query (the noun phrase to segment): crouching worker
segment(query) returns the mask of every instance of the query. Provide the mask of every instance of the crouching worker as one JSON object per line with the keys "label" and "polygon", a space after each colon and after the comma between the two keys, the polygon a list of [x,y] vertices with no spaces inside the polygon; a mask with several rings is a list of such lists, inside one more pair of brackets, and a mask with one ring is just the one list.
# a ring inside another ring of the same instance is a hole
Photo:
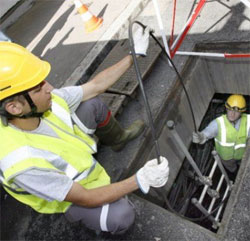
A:
{"label": "crouching worker", "polygon": [[114,234],[124,233],[133,223],[135,215],[133,207],[128,199],[123,197],[139,188],[146,194],[151,187],[161,187],[168,181],[168,161],[162,156],[160,165],[156,160],[148,161],[136,174],[122,181],[110,185],[110,179],[103,167],[94,159],[93,155],[96,151],[95,141],[85,133],[72,121],[71,116],[78,107],[80,100],[86,101],[100,93],[110,86],[132,64],[132,57],[128,56],[121,60],[115,67],[110,68],[91,81],[81,86],[70,87],[61,89],[55,89],[51,92],[51,87],[45,80],[50,71],[49,63],[41,60],[19,45],[13,43],[3,42],[0,45],[0,133],[1,137],[0,148],[0,181],[7,192],[17,200],[29,206],[38,212],[46,214],[63,213],[70,222],[80,221],[90,229],[110,232]]}
{"label": "crouching worker", "polygon": [[215,142],[215,148],[217,152],[221,159],[224,166],[229,173],[229,177],[232,174],[236,174],[237,171],[246,148],[246,143],[249,136],[250,116],[249,114],[245,114],[246,108],[246,103],[245,98],[241,95],[230,95],[225,104],[226,110],[226,114],[219,117],[214,120],[201,132],[193,133],[193,143],[203,144],[209,139],[214,138]]}

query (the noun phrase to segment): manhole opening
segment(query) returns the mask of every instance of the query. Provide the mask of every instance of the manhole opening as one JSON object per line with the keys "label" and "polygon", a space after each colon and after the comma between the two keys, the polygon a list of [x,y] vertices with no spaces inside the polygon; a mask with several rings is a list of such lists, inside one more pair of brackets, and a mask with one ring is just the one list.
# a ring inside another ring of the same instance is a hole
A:
{"label": "manhole opening", "polygon": [[[221,209],[216,227],[209,217],[203,220],[204,215],[192,199],[199,200],[205,185],[195,179],[193,167],[190,167],[189,163],[185,158],[186,153],[182,150],[184,149],[191,153],[196,162],[199,162],[206,178],[209,174],[214,162],[211,153],[214,147],[214,141],[212,140],[203,145],[191,144],[192,134],[196,126],[201,131],[210,121],[224,113],[225,109],[225,102],[229,95],[237,93],[245,96],[247,104],[249,101],[250,86],[248,82],[250,58],[232,59],[204,58],[197,58],[192,56],[187,59],[180,73],[184,84],[188,94],[194,115],[193,118],[188,99],[178,78],[171,82],[171,76],[160,67],[149,77],[163,80],[165,75],[168,82],[167,91],[163,91],[159,94],[166,94],[164,101],[162,101],[155,119],[155,127],[158,135],[157,138],[161,155],[166,157],[169,161],[170,174],[167,182],[163,189],[158,192],[153,189],[148,195],[144,196],[138,191],[138,195],[147,200],[172,212],[171,207],[182,216],[195,220],[193,222],[197,228],[203,227],[215,233],[223,232],[229,223],[232,210],[230,206],[235,200],[236,195],[227,195]],[[201,44],[196,46],[195,50],[199,52],[217,52],[221,53],[230,52],[234,53],[245,52],[249,52],[249,43],[224,43]],[[130,175],[135,169],[139,169],[145,162],[145,160],[150,160],[156,157],[154,141],[151,134],[145,135],[145,140],[140,150],[141,152],[137,159],[130,168]],[[222,175],[221,168],[216,167],[213,175],[214,181],[210,187],[210,194],[215,195],[214,191],[219,180]],[[218,207],[221,202],[221,196],[227,192],[228,185],[223,182],[220,188],[220,195],[218,199],[215,199],[211,211]],[[206,192],[202,204],[205,209],[209,208],[212,199]],[[171,203],[169,208],[164,195],[166,195]],[[174,124],[172,130],[167,123],[172,121]],[[151,98],[149,102],[155,104],[158,100]],[[236,186],[240,180],[240,176],[238,174]],[[229,178],[235,180],[236,174]],[[250,113],[249,106],[246,113]],[[234,188],[230,193],[234,193]]]}
{"label": "manhole opening", "polygon": [[[231,189],[227,190],[228,186],[223,174],[218,164],[215,168],[211,178],[212,184],[205,193],[204,190],[205,185],[198,179],[194,169],[186,158],[185,159],[181,168],[172,186],[168,195],[170,206],[178,213],[186,217],[195,223],[215,233],[218,231],[230,194]],[[203,175],[207,177],[211,175],[211,171],[215,162],[214,156],[211,154],[214,149],[214,141],[212,138],[203,145],[194,144],[192,143],[189,149],[190,153]],[[216,93],[213,97],[210,103],[207,111],[202,120],[199,131],[203,130],[211,121],[225,113],[225,102],[230,94],[220,94]],[[232,184],[234,183],[238,170],[233,173],[226,171]],[[198,204],[203,207],[199,208],[194,202],[197,199]],[[249,96],[244,96],[248,104],[249,102]],[[246,113],[249,113],[249,107],[248,105]],[[204,208],[204,211],[200,210]]]}

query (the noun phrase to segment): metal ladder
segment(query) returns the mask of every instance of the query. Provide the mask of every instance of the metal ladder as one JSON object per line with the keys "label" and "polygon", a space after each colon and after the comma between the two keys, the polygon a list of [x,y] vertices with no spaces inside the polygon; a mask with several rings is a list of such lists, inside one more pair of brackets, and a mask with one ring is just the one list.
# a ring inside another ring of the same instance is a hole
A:
{"label": "metal ladder", "polygon": [[[229,180],[229,178],[227,174],[219,156],[216,151],[211,151],[214,158],[214,162],[211,169],[208,177],[204,176],[199,169],[182,140],[176,131],[175,126],[173,121],[167,121],[167,125],[173,136],[178,145],[185,155],[190,164],[195,171],[201,184],[204,185],[203,189],[199,198],[200,199],[192,198],[192,203],[212,222],[212,226],[215,230],[220,226],[219,218],[223,208],[225,200],[229,194],[233,186],[233,182]],[[219,181],[215,190],[211,188],[212,184],[213,178],[216,168],[219,168],[221,175]],[[222,185],[225,180],[226,184],[226,189],[223,195],[222,201],[217,208],[213,210],[216,200],[220,197],[220,192]],[[212,198],[208,208],[207,209],[202,205],[204,198],[208,194]]]}

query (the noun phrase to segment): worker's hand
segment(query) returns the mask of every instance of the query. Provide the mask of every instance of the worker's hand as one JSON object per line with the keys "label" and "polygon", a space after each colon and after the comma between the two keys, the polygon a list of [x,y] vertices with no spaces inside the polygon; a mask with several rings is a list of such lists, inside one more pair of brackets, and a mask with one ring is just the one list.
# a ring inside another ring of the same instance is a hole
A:
{"label": "worker's hand", "polygon": [[207,141],[207,138],[204,133],[200,132],[193,132],[193,136],[192,140],[194,143],[203,144]]}
{"label": "worker's hand", "polygon": [[146,56],[147,48],[148,50],[149,40],[149,28],[147,27],[144,29],[140,26],[137,30],[133,35],[134,43],[134,48],[136,55]]}
{"label": "worker's hand", "polygon": [[155,187],[161,187],[165,185],[168,179],[169,171],[168,162],[166,158],[164,157],[160,157],[160,159],[161,163],[159,164],[157,163],[157,159],[154,159],[149,161],[136,173],[136,177],[138,185],[141,190],[145,194],[149,192],[150,186]]}

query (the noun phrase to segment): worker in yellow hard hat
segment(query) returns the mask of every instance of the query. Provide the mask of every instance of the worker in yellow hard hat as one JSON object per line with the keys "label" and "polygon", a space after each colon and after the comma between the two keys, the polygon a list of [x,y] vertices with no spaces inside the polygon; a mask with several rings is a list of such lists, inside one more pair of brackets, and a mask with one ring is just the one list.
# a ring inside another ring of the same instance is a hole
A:
{"label": "worker in yellow hard hat", "polygon": [[196,143],[203,144],[209,139],[215,138],[215,146],[216,150],[222,161],[222,162],[229,173],[235,173],[237,170],[246,148],[246,143],[249,136],[250,115],[242,113],[246,111],[246,103],[245,99],[242,95],[234,94],[229,96],[225,104],[226,110],[226,114],[222,115],[211,122],[205,129],[200,132],[193,132],[193,142]]}
{"label": "worker in yellow hard hat", "polygon": [[[90,129],[94,132],[94,127],[87,129],[89,123],[82,123],[83,118],[81,110],[77,115],[79,106],[87,111],[94,112],[99,110],[102,113],[96,113],[97,125],[103,137],[109,135],[117,139],[112,144],[119,145],[123,142],[118,135],[122,132],[108,112],[108,116],[103,119],[103,114],[106,110],[100,100],[91,101],[91,105],[80,106],[82,102],[88,102],[104,91],[118,80],[119,78],[132,64],[132,56],[128,55],[116,64],[105,70],[87,83],[80,86],[67,87],[60,89],[53,89],[46,81],[51,68],[49,63],[40,59],[21,46],[13,43],[0,42],[0,132],[1,136],[0,147],[0,182],[8,193],[21,202],[28,205],[38,212],[48,214],[63,213],[70,222],[80,221],[91,229],[110,232],[116,234],[125,232],[134,221],[135,215],[133,207],[128,199],[123,196],[138,189],[145,193],[149,192],[150,187],[161,187],[167,182],[169,170],[166,158],[162,157],[159,165],[156,159],[149,161],[132,176],[122,181],[110,184],[110,178],[104,169],[95,159],[93,155],[96,151],[95,141],[86,133]],[[140,30],[135,39],[135,54],[145,56],[148,45],[148,30],[144,31]],[[94,111],[90,107],[94,102]],[[112,128],[117,129],[115,135]],[[86,117],[90,114],[85,112]],[[90,122],[90,118],[86,119]]]}

